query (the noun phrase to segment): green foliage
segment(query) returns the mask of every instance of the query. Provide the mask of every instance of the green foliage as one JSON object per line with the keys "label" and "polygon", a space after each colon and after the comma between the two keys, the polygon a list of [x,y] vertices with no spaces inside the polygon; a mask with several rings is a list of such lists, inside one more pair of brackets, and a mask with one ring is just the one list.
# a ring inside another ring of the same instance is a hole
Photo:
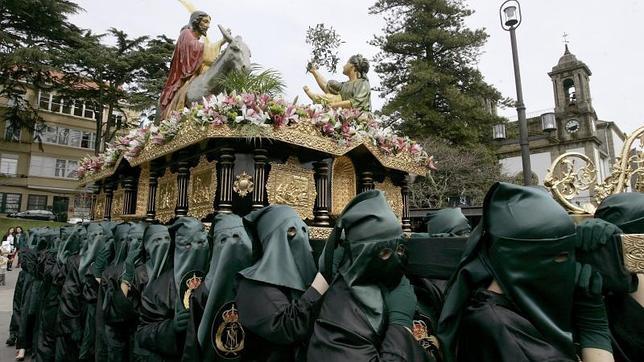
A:
{"label": "green foliage", "polygon": [[74,2],[63,0],[54,1],[48,0],[2,0],[0,4],[0,97],[9,99],[9,106],[0,110],[0,116],[10,122],[13,127],[34,130],[37,124],[43,122],[35,110],[23,96],[27,92],[26,84],[34,84],[42,88],[55,84],[57,79],[52,71],[56,69],[56,59],[61,52],[76,45],[76,34],[78,29],[66,19],[81,10]]}
{"label": "green foliage", "polygon": [[430,176],[419,180],[411,186],[410,207],[425,207],[438,208],[447,207],[448,197],[468,196],[473,205],[480,205],[489,187],[496,181],[507,181],[500,173],[501,167],[492,151],[482,144],[474,144],[466,146],[456,145],[444,140],[434,138],[423,141],[423,146],[437,161],[437,171],[432,172]]}
{"label": "green foliage", "polygon": [[274,97],[283,94],[285,87],[285,83],[281,75],[278,71],[271,69],[262,70],[259,65],[253,64],[248,72],[238,71],[232,72],[227,74],[218,80],[225,90],[229,93],[235,92],[240,93],[254,93],[267,94]]}
{"label": "green foliage", "polygon": [[312,56],[309,62],[309,68],[311,64],[314,64],[326,67],[326,69],[333,73],[335,72],[340,59],[337,55],[338,49],[344,42],[333,27],[326,27],[325,24],[318,24],[314,27],[308,27],[306,34],[305,43],[312,46]]}
{"label": "green foliage", "polygon": [[49,221],[44,221],[27,219],[13,218],[0,217],[0,229],[4,234],[7,230],[12,227],[21,226],[24,231],[28,232],[30,228],[42,227],[46,227],[48,226],[53,228],[63,226],[69,224],[59,222]]}
{"label": "green foliage", "polygon": [[379,47],[382,51],[375,58],[375,70],[382,78],[380,90],[388,100],[383,109],[386,114],[397,113],[405,121],[399,126],[403,132],[414,137],[430,136],[443,138],[454,144],[465,145],[480,142],[489,142],[491,125],[501,122],[499,118],[487,110],[485,105],[488,101],[507,103],[496,89],[486,83],[476,67],[481,48],[488,37],[483,29],[470,29],[465,26],[464,19],[473,13],[459,0],[378,0],[370,9],[371,14],[384,15],[386,22],[384,34],[375,37],[371,44]]}

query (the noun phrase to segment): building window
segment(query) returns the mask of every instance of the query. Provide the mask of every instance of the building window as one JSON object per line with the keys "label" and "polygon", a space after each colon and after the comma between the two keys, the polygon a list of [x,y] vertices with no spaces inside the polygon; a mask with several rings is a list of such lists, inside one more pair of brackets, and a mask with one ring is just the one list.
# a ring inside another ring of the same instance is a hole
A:
{"label": "building window", "polygon": [[67,162],[66,173],[65,177],[70,178],[76,178],[78,177],[77,173],[78,163],[77,161],[69,160]]}
{"label": "building window", "polygon": [[78,101],[74,101],[74,107],[73,114],[74,116],[83,117],[83,111],[84,103],[80,101],[76,100]]}
{"label": "building window", "polygon": [[50,109],[52,112],[56,112],[60,113],[63,101],[62,97],[58,95],[53,95],[52,98],[50,105]]}
{"label": "building window", "polygon": [[17,176],[18,155],[8,154],[2,154],[0,158],[0,174],[4,176],[8,176],[13,177]]}
{"label": "building window", "polygon": [[51,107],[51,100],[52,94],[49,92],[44,91],[40,91],[39,94],[39,108],[42,109],[47,110],[51,110],[50,105]]}
{"label": "building window", "polygon": [[46,210],[47,208],[47,195],[36,195],[30,194],[29,196],[28,194],[28,199],[27,210]]}
{"label": "building window", "polygon": [[55,168],[55,177],[65,177],[66,173],[66,160],[60,159],[56,159]]}
{"label": "building window", "polygon": [[124,119],[124,115],[121,113],[120,112],[114,111],[111,117],[112,124],[116,125],[121,124],[121,126]]}
{"label": "building window", "polygon": [[21,133],[21,129],[19,125],[14,125],[11,121],[7,120],[6,122],[5,133],[5,140],[7,141],[14,142],[18,142],[20,141]]}
{"label": "building window", "polygon": [[48,125],[44,128],[44,130],[42,134],[42,142],[47,143],[57,143],[58,134],[57,131],[57,127]]}
{"label": "building window", "polygon": [[0,213],[8,213],[19,212],[20,210],[21,198],[21,194],[11,193],[0,193]]}
{"label": "building window", "polygon": [[70,129],[68,128],[58,127],[57,132],[58,138],[57,143],[61,145],[69,145],[69,137]]}
{"label": "building window", "polygon": [[81,148],[94,149],[95,141],[95,133],[91,132],[82,132],[81,144],[80,145]]}
{"label": "building window", "polygon": [[88,118],[95,119],[95,111],[94,107],[90,106],[89,107],[86,103],[85,105],[84,110],[83,116],[84,114],[84,118]]}

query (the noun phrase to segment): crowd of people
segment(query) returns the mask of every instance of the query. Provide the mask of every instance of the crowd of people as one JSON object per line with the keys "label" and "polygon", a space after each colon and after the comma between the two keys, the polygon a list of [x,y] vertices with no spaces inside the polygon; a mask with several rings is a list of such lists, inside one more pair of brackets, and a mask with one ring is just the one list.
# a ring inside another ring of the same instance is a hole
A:
{"label": "crowd of people", "polygon": [[6,259],[6,271],[12,271],[14,261],[18,255],[17,267],[20,267],[20,263],[19,254],[21,250],[27,247],[26,234],[21,226],[14,227],[10,227],[2,238],[2,242],[0,245],[0,255]]}
{"label": "crowd of people", "polygon": [[644,193],[623,193],[606,198],[593,217],[576,225],[562,207],[540,189],[497,182],[485,197],[482,220],[473,230],[459,209],[444,209],[427,216],[428,233],[404,235],[399,220],[380,191],[366,191],[352,200],[338,217],[318,261],[314,259],[307,225],[290,206],[272,205],[245,215],[217,214],[208,230],[194,217],[178,217],[169,226],[142,222],[100,222],[56,228],[31,228],[27,242],[20,252],[21,268],[14,294],[9,344],[16,346],[18,361],[29,355],[36,361],[508,361],[644,361],[644,288],[641,275],[627,271],[622,256],[621,234],[644,234]]}

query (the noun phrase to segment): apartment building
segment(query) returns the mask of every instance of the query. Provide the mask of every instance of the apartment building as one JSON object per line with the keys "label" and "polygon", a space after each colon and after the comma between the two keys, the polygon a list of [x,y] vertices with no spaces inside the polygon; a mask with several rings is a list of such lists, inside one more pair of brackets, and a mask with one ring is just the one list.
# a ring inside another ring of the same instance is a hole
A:
{"label": "apartment building", "polygon": [[[29,210],[52,210],[61,221],[70,218],[89,218],[91,202],[91,190],[79,187],[76,172],[79,160],[84,156],[94,152],[97,110],[84,102],[64,99],[55,93],[34,89],[30,89],[25,95],[27,100],[37,106],[39,115],[44,119],[44,126],[38,128],[34,131],[24,128],[15,130],[7,120],[0,119],[0,128],[3,132],[0,142],[0,214]],[[126,117],[118,112],[114,112],[113,118]],[[101,116],[104,124],[107,119],[107,110]],[[0,107],[7,105],[6,100],[0,100]]]}

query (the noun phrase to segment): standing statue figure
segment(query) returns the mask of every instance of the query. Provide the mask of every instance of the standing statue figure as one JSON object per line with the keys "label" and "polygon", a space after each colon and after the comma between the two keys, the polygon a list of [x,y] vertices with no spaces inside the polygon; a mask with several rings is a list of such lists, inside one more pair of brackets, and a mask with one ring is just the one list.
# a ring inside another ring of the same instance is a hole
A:
{"label": "standing statue figure", "polygon": [[183,109],[187,90],[190,83],[196,76],[206,71],[219,55],[223,44],[231,39],[225,36],[220,40],[214,43],[209,43],[206,37],[205,42],[200,41],[201,36],[205,37],[210,25],[211,19],[209,15],[202,11],[195,11],[191,13],[189,24],[183,27],[177,41],[171,62],[169,74],[161,94],[159,104],[158,121],[165,119],[174,110]]}
{"label": "standing statue figure", "polygon": [[369,65],[368,60],[363,56],[358,54],[350,57],[343,69],[343,74],[347,76],[350,80],[343,82],[332,80],[327,82],[319,72],[315,64],[309,64],[307,71],[311,73],[324,94],[314,94],[307,85],[303,87],[304,91],[314,103],[319,103],[326,104],[332,108],[355,108],[369,112],[371,111],[371,91],[368,79],[366,75],[369,69]]}

